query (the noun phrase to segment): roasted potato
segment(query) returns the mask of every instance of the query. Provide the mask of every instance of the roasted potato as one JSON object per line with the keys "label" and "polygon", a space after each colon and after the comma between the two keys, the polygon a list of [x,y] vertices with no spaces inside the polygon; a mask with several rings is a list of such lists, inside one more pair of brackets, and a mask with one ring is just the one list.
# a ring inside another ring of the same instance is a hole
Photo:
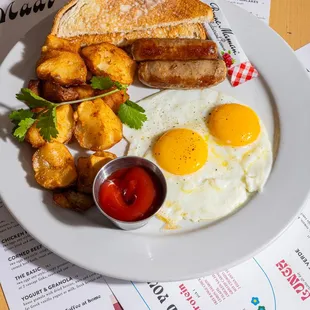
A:
{"label": "roasted potato", "polygon": [[118,81],[124,84],[132,84],[136,68],[136,62],[127,55],[125,51],[109,43],[102,43],[88,46],[81,49],[81,54],[86,63],[87,66],[91,73],[97,76],[109,76],[113,80]]}
{"label": "roasted potato", "polygon": [[77,170],[78,174],[77,187],[79,192],[92,193],[92,188],[94,179],[99,170],[107,163],[112,160],[116,158],[115,154],[105,151],[100,151],[88,157],[79,157],[77,163]]}
{"label": "roasted potato", "polygon": [[63,144],[56,142],[51,143],[47,143],[37,150],[34,154],[32,158],[32,163],[35,174],[35,178],[38,184],[47,189],[65,188],[71,185],[76,181],[77,177],[77,173],[73,157],[67,148]]}
{"label": "roasted potato", "polygon": [[42,50],[43,53],[48,51],[49,50],[61,50],[76,53],[78,53],[80,46],[79,42],[72,40],[69,41],[69,40],[62,38],[60,38],[50,34],[50,35],[47,36],[45,43],[41,50]]}
{"label": "roasted potato", "polygon": [[93,101],[86,101],[81,103],[74,114],[74,117],[76,121],[76,127],[75,125],[74,135],[81,147],[95,151],[100,151],[105,150],[111,147],[122,139],[122,124],[119,118],[114,113],[108,105],[106,105],[102,99],[97,99]]}
{"label": "roasted potato", "polygon": [[67,86],[84,84],[86,82],[87,70],[86,66],[83,60],[78,53],[71,52],[59,50],[47,50],[47,52],[42,53],[37,65],[36,72],[39,79],[52,81],[59,84],[63,86]]}
{"label": "roasted potato", "polygon": [[53,193],[53,199],[55,203],[59,206],[63,208],[70,209],[81,212],[86,211],[92,207],[95,204],[93,199],[92,196],[77,192],[73,190],[68,190],[61,193]]}
{"label": "roasted potato", "polygon": [[[85,99],[111,91],[113,88],[107,90],[101,91],[103,90],[97,90],[93,89],[90,85],[84,85],[67,87],[63,87],[58,84],[52,82],[46,81],[43,84],[42,91],[43,97],[48,100],[59,103],[74,100],[81,99]],[[123,103],[129,98],[128,94],[124,91],[120,91],[112,94],[102,98],[103,102],[104,101],[116,114],[120,106]]]}
{"label": "roasted potato", "polygon": [[81,86],[77,86],[71,87],[74,91],[78,93],[78,99],[83,99],[91,97],[95,95],[95,90],[89,85],[79,85]]}
{"label": "roasted potato", "polygon": [[[121,91],[114,93],[105,97],[100,98],[112,109],[114,113],[117,113],[121,104],[125,102],[125,101],[129,99],[129,97],[126,91]],[[103,91],[98,91],[98,89],[95,93],[95,95],[99,95],[100,94],[105,92]],[[111,89],[107,90],[110,91]]]}
{"label": "roasted potato", "polygon": [[72,87],[66,88],[58,84],[51,81],[43,81],[42,90],[42,97],[46,99],[47,100],[58,103],[75,100],[79,98],[79,95],[77,91]]}
{"label": "roasted potato", "polygon": [[41,92],[40,89],[41,91],[41,84],[40,80],[30,80],[28,84],[28,88],[34,93],[35,93],[35,94],[40,96]]}
{"label": "roasted potato", "polygon": [[89,71],[87,71],[87,77],[86,78],[87,82],[90,82],[93,76],[93,74]]}
{"label": "roasted potato", "polygon": [[[58,136],[52,139],[53,142],[66,143],[71,140],[73,133],[75,124],[73,110],[71,105],[64,105],[57,107],[56,112],[57,124]],[[44,145],[46,142],[41,135],[37,127],[35,122],[29,129],[26,134],[25,140],[30,143],[34,148],[38,148]]]}
{"label": "roasted potato", "polygon": [[95,95],[95,91],[91,86],[86,84],[84,85],[74,86],[68,87],[64,87],[56,83],[49,81],[43,81],[42,90],[42,97],[53,102],[59,103],[64,102],[80,99],[83,99],[91,97]]}
{"label": "roasted potato", "polygon": [[[43,81],[37,80],[30,80],[27,87],[34,93],[37,95],[41,96],[42,91],[42,87],[41,82]],[[41,111],[43,109],[41,108],[35,108],[31,110],[33,111],[31,112],[37,113]],[[28,103],[26,102],[25,102],[26,104]]]}
{"label": "roasted potato", "polygon": [[36,123],[34,123],[28,130],[26,134],[25,139],[28,143],[30,143],[33,148],[38,148],[44,145],[46,142],[41,135],[38,128],[36,127]]}

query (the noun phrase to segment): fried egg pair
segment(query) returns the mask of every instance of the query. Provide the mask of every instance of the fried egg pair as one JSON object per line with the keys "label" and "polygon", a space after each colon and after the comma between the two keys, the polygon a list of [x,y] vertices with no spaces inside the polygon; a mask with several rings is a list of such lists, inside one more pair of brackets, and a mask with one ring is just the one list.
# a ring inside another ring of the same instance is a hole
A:
{"label": "fried egg pair", "polygon": [[141,130],[137,131],[124,126],[124,136],[129,143],[128,155],[140,156],[150,160],[160,167],[167,180],[167,197],[166,202],[157,216],[166,223],[166,228],[176,228],[181,220],[189,220],[194,222],[218,219],[227,215],[242,205],[252,193],[263,189],[270,172],[272,164],[272,148],[265,127],[255,112],[247,106],[239,103],[234,98],[213,90],[167,90],[142,100],[138,103],[144,108],[148,119]]}

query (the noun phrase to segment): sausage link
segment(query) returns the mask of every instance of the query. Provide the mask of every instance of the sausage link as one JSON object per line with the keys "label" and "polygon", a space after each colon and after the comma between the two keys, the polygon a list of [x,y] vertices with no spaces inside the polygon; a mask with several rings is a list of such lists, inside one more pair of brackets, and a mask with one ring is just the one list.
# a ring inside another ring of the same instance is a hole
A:
{"label": "sausage link", "polygon": [[147,86],[162,89],[186,89],[205,88],[217,85],[218,84],[225,80],[227,72],[226,66],[224,60],[196,60],[192,61],[153,61],[143,62],[139,64],[138,75],[140,81]]}
{"label": "sausage link", "polygon": [[131,51],[133,57],[136,61],[155,60],[191,60],[218,59],[218,51],[216,43],[210,40],[190,39],[139,39],[132,44]]}

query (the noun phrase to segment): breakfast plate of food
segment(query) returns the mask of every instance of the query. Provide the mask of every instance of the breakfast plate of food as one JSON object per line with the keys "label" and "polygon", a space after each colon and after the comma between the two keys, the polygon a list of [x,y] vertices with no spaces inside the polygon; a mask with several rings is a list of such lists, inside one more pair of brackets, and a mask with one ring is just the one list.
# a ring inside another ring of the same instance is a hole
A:
{"label": "breakfast plate of food", "polygon": [[295,219],[308,196],[310,185],[310,163],[307,156],[310,150],[307,140],[310,129],[308,99],[310,95],[306,73],[290,48],[274,31],[245,11],[225,1],[173,0],[72,0],[56,13],[34,27],[13,47],[0,67],[0,115],[1,119],[0,144],[0,191],[6,206],[27,231],[50,250],[81,267],[115,278],[140,281],[167,281],[194,278],[210,274],[237,264],[257,253],[277,238]]}

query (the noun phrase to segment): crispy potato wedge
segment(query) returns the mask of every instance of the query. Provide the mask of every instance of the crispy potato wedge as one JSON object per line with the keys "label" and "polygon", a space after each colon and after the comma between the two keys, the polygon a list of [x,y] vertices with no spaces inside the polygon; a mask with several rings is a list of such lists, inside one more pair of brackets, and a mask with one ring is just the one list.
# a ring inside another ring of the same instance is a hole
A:
{"label": "crispy potato wedge", "polygon": [[[38,80],[30,80],[27,87],[34,93],[37,95],[42,96],[42,81]],[[35,108],[31,110],[33,111],[31,112],[38,113],[43,109],[41,108]],[[29,103],[25,102],[26,105],[29,105],[27,104]]]}
{"label": "crispy potato wedge", "polygon": [[71,185],[76,181],[77,177],[77,173],[73,157],[67,148],[63,144],[56,142],[47,143],[37,150],[34,154],[32,158],[32,163],[35,174],[35,178],[38,184],[47,189],[65,188]]}
{"label": "crispy potato wedge", "polygon": [[92,197],[92,196],[77,192],[73,190],[69,190],[59,193],[53,193],[53,199],[56,204],[61,207],[67,209],[71,209],[75,211],[82,212],[86,211],[92,207],[95,203]]}
{"label": "crispy potato wedge", "polygon": [[87,71],[87,77],[86,78],[87,82],[90,82],[93,76],[93,74],[89,71]]}
{"label": "crispy potato wedge", "polygon": [[36,127],[36,123],[34,123],[28,130],[26,134],[25,139],[28,143],[30,143],[33,148],[38,148],[44,145],[46,142],[41,135],[38,128]]}
{"label": "crispy potato wedge", "polygon": [[74,91],[78,93],[78,99],[83,99],[91,97],[95,95],[95,90],[89,85],[79,85],[81,86],[77,86],[71,87]]}
{"label": "crispy potato wedge", "polygon": [[130,58],[125,51],[109,43],[102,43],[88,46],[81,49],[81,54],[86,63],[87,66],[91,73],[97,76],[109,76],[113,80],[118,81],[124,84],[132,84],[134,78],[136,67],[135,61]]}
{"label": "crispy potato wedge", "polygon": [[[52,139],[52,142],[66,143],[70,141],[73,135],[74,128],[75,124],[74,116],[72,107],[68,104],[69,105],[64,105],[57,107],[56,111],[57,123],[58,136]],[[31,144],[33,148],[38,148],[44,145],[46,142],[41,135],[37,127],[35,122],[29,129],[26,134],[25,140]]]}
{"label": "crispy potato wedge", "polygon": [[28,88],[34,93],[35,93],[35,94],[40,96],[41,84],[40,86],[41,82],[40,80],[30,80],[28,84]]}
{"label": "crispy potato wedge", "polygon": [[63,86],[78,85],[86,83],[87,70],[86,66],[83,60],[78,53],[71,52],[59,50],[46,50],[48,52],[42,53],[37,65],[36,72],[39,79],[44,80],[49,80],[59,84]]}
{"label": "crispy potato wedge", "polygon": [[42,52],[46,52],[49,50],[60,50],[67,51],[75,53],[78,53],[80,46],[79,42],[77,42],[73,40],[70,41],[66,39],[55,36],[50,34],[51,35],[48,35],[44,44],[44,45],[41,50]]}
{"label": "crispy potato wedge", "polygon": [[88,98],[94,96],[96,92],[91,86],[86,84],[84,85],[74,86],[68,87],[64,87],[59,84],[49,81],[43,81],[42,90],[42,97],[48,100],[53,102],[60,103],[79,99],[83,99]]}
{"label": "crispy potato wedge", "polygon": [[43,81],[42,90],[42,97],[48,100],[53,102],[58,103],[75,100],[79,98],[79,95],[77,91],[72,87],[66,88],[58,84],[51,81]]}
{"label": "crispy potato wedge", "polygon": [[112,160],[116,158],[115,154],[105,151],[100,151],[88,157],[79,157],[77,163],[77,170],[78,174],[77,187],[79,192],[92,193],[92,188],[95,177],[99,170],[107,163]]}
{"label": "crispy potato wedge", "polygon": [[73,111],[71,105],[62,105],[56,109],[57,122],[58,136],[53,140],[62,143],[66,143],[70,141],[73,135],[73,134],[75,123]]}
{"label": "crispy potato wedge", "polygon": [[100,151],[108,149],[117,143],[122,139],[122,124],[119,118],[114,113],[110,107],[104,103],[104,101],[100,99],[82,102],[74,113],[74,117],[76,121],[76,127],[75,125],[74,135],[81,147],[95,151]]}
{"label": "crispy potato wedge", "polygon": [[[114,113],[117,113],[121,104],[130,98],[129,97],[125,90],[124,92],[123,90],[118,92],[117,92],[107,96],[101,98],[104,102],[106,104],[112,109]],[[98,91],[98,89],[95,93],[95,95],[98,95],[102,93],[107,92],[105,91]],[[107,90],[109,91],[113,90],[111,89]]]}

